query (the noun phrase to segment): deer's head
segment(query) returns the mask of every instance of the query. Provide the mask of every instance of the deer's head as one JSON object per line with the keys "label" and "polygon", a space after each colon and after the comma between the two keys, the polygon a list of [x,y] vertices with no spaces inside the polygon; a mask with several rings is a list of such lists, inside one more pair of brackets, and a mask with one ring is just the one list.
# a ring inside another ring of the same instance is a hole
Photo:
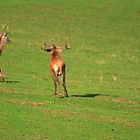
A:
{"label": "deer's head", "polygon": [[46,43],[44,43],[44,45],[40,48],[43,50],[51,53],[51,54],[55,53],[59,53],[66,49],[69,49],[70,48],[70,44],[69,46],[65,44],[64,47],[61,47],[54,44],[49,47],[50,46]]}
{"label": "deer's head", "polygon": [[8,32],[4,33],[0,33],[0,41],[3,45],[7,44],[11,42],[9,38],[7,37],[8,33]]}

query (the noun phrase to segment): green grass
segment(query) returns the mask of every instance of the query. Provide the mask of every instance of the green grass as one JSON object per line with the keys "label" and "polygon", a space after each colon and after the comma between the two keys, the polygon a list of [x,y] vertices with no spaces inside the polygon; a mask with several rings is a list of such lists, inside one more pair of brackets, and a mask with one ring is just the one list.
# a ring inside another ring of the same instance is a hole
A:
{"label": "green grass", "polygon": [[[107,0],[89,0],[88,2],[84,0],[73,0],[69,1],[63,0],[45,0],[14,0],[10,1],[0,1],[0,24],[5,24],[9,26],[9,37],[13,42],[6,46],[0,62],[8,81],[13,81],[13,83],[6,83],[0,82],[0,139],[5,140],[70,140],[111,140],[135,140],[139,139],[140,121],[140,72],[140,40],[139,36],[140,32],[140,4],[139,0]],[[53,96],[53,82],[49,70],[49,54],[42,52],[40,48],[43,41],[48,41],[49,43],[64,44],[65,40],[71,44],[71,49],[62,52],[61,56],[65,61],[67,65],[67,87],[70,98],[61,98]],[[0,27],[1,32],[5,30]],[[113,79],[114,75],[117,79]]]}

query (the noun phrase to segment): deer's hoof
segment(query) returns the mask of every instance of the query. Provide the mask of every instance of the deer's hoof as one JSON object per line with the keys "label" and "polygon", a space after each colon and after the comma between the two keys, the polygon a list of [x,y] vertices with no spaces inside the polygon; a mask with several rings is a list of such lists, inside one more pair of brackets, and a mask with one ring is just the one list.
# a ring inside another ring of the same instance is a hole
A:
{"label": "deer's hoof", "polygon": [[68,94],[65,94],[65,97],[69,97]]}

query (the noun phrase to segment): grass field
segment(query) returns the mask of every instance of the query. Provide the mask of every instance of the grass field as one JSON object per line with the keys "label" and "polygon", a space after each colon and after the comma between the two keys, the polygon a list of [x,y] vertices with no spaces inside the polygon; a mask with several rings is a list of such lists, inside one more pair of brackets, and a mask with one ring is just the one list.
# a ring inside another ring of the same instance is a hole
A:
{"label": "grass field", "polygon": [[[6,46],[3,54],[0,59],[0,63],[8,82],[0,82],[0,139],[3,140],[102,140],[138,140],[140,136],[140,0],[93,0],[50,0],[6,0],[0,2],[0,24],[9,26],[9,37],[13,42]],[[71,44],[71,49],[62,52],[61,56],[65,61],[67,65],[66,75],[69,98],[61,98],[53,96],[53,82],[49,70],[49,55],[40,49],[41,45],[44,41],[64,45],[65,40]],[[3,31],[2,26],[0,30]]]}

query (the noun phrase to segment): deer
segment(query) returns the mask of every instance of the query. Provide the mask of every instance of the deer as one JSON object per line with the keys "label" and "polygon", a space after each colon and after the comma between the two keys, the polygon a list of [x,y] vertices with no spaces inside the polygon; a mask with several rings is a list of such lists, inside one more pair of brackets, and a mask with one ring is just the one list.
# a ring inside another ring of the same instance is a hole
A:
{"label": "deer", "polygon": [[50,47],[48,47],[48,46],[45,42],[44,45],[46,47],[41,47],[41,49],[45,51],[50,53],[50,62],[49,69],[50,67],[50,72],[54,81],[54,95],[57,95],[57,86],[58,88],[58,95],[61,96],[60,91],[60,82],[58,78],[60,76],[62,76],[62,80],[63,84],[62,83],[64,90],[64,96],[67,97],[68,97],[68,93],[66,87],[66,82],[65,80],[66,76],[65,78],[66,71],[65,73],[66,66],[65,62],[61,59],[59,54],[65,49],[67,49],[71,48],[66,45],[65,44],[65,48],[63,48],[54,44]]}
{"label": "deer", "polygon": [[[8,32],[7,32],[2,33],[1,31],[0,36],[0,56],[1,56],[4,49],[5,45],[11,42],[9,38],[7,36]],[[1,79],[5,82],[6,82],[5,77],[3,73],[2,68],[0,68],[0,79]]]}

